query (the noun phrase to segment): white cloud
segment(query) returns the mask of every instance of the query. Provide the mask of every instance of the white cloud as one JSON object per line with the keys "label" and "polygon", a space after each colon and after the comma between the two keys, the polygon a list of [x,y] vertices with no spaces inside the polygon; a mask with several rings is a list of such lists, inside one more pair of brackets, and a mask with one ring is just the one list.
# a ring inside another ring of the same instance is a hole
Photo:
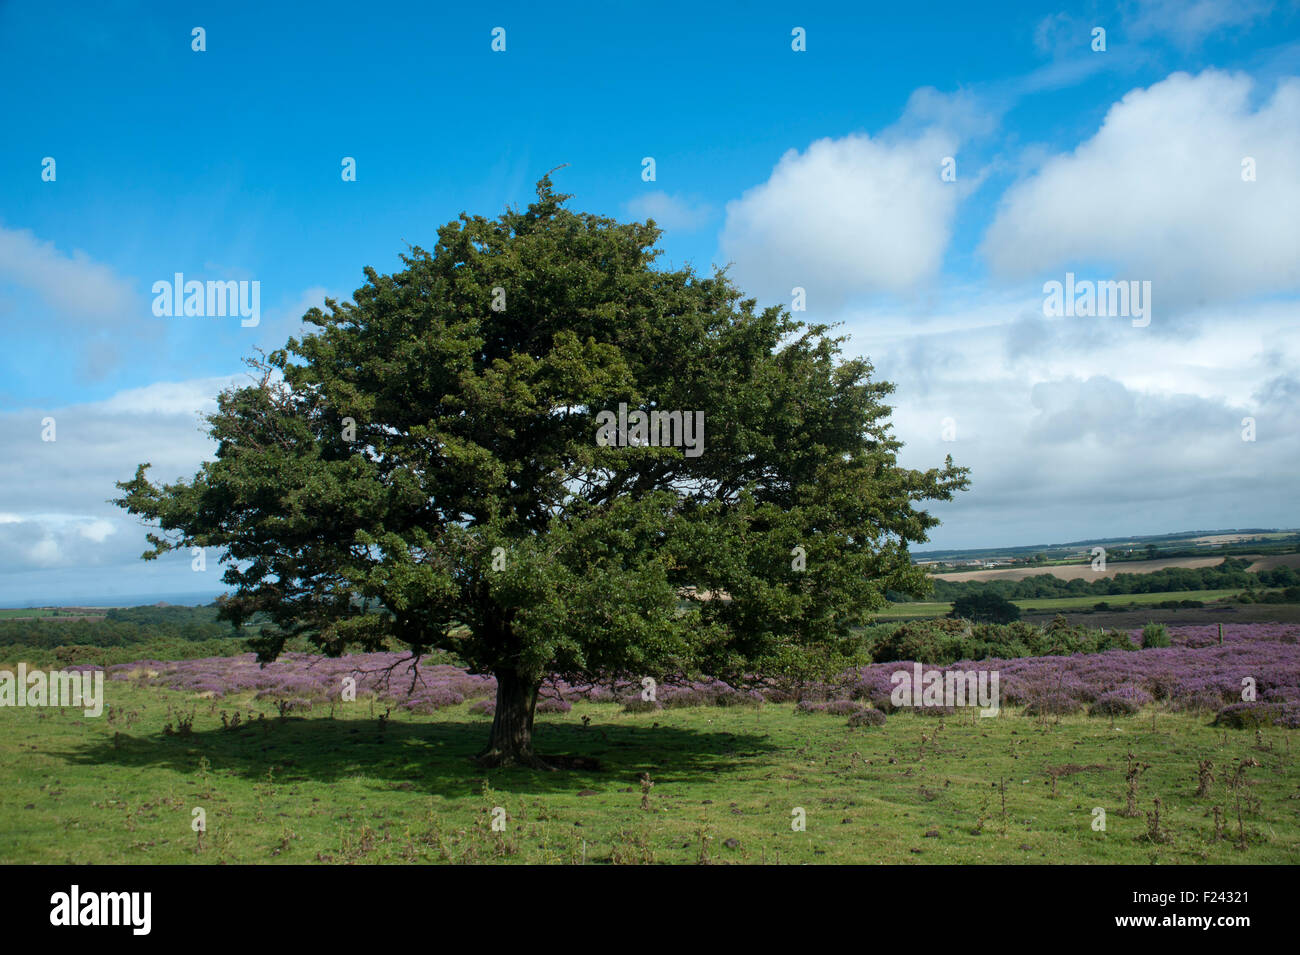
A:
{"label": "white cloud", "polygon": [[85,407],[94,409],[96,413],[110,415],[193,415],[216,410],[216,396],[219,391],[233,384],[248,383],[247,374],[215,378],[201,379],[179,382],[158,382],[142,387],[123,390],[103,401]]}
{"label": "white cloud", "polygon": [[27,550],[27,555],[30,561],[37,566],[48,567],[57,565],[60,561],[61,554],[57,542],[51,537],[44,537],[38,541]]}
{"label": "white cloud", "polygon": [[1219,34],[1231,29],[1244,27],[1268,15],[1274,5],[1270,0],[1139,0],[1126,31],[1137,40],[1158,37],[1167,38],[1185,49],[1194,47],[1211,34]]}
{"label": "white cloud", "polygon": [[[153,479],[167,481],[191,477],[216,448],[205,433],[200,413],[215,409],[215,396],[224,387],[249,383],[246,373],[226,377],[161,383],[120,392],[102,401],[49,409],[21,410],[0,414],[0,443],[7,451],[0,459],[0,483],[6,510],[0,514],[0,576],[12,577],[34,568],[62,569],[119,583],[137,580],[130,590],[139,594],[155,590],[160,567],[138,560],[146,545],[142,523],[108,502],[120,493],[114,482],[131,479],[138,463],[151,462]],[[179,573],[180,589],[196,590],[205,585],[217,586],[218,570],[202,580]],[[0,586],[1,599],[53,599],[58,594],[17,592]],[[41,441],[41,421],[47,414],[57,421],[57,441]],[[176,558],[180,572],[188,568],[188,557]],[[85,590],[105,589],[87,584]]]}
{"label": "white cloud", "polygon": [[52,336],[64,360],[72,360],[81,377],[90,381],[102,379],[121,366],[128,355],[147,347],[151,325],[142,319],[150,314],[148,300],[132,283],[81,250],[61,251],[53,242],[40,240],[31,231],[0,227],[0,312],[8,323],[30,334]]}
{"label": "white cloud", "polygon": [[78,526],[77,530],[83,537],[96,543],[103,543],[106,539],[117,531],[117,527],[111,522],[100,518]]}
{"label": "white cloud", "polygon": [[[846,317],[850,352],[870,357],[880,378],[895,383],[892,418],[906,467],[930,468],[950,453],[957,464],[972,468],[972,489],[930,509],[945,522],[934,533],[934,546],[966,547],[1045,543],[1122,533],[1162,532],[1193,527],[1272,526],[1294,524],[1293,476],[1300,468],[1300,404],[1300,305],[1283,302],[1208,307],[1196,313],[1178,336],[1155,337],[1121,319],[1043,319],[1037,298],[1010,300],[1002,293],[963,289],[953,302],[921,320],[909,309],[879,308]],[[1242,441],[1240,420],[1248,415],[1257,419],[1257,441]],[[944,419],[953,418],[956,441],[944,441]]]}
{"label": "white cloud", "polygon": [[[875,139],[863,134],[815,141],[802,153],[791,149],[780,160],[767,181],[728,203],[720,244],[723,259],[734,263],[734,277],[741,287],[764,298],[789,302],[793,286],[806,288],[809,308],[835,307],[847,299],[872,292],[909,293],[937,275],[949,240],[959,197],[970,189],[968,172],[958,168],[958,183],[940,181],[943,158],[956,155],[959,136],[933,126],[911,135],[886,135]],[[936,104],[927,99],[925,106],[934,113]]]}
{"label": "white cloud", "polygon": [[110,268],[93,260],[79,249],[67,254],[56,249],[53,242],[38,240],[29,230],[16,230],[0,227],[0,279],[35,292],[49,305],[59,312],[84,323],[118,317],[129,313],[140,302],[136,290]]}
{"label": "white cloud", "polygon": [[695,202],[661,191],[653,191],[629,201],[625,205],[627,212],[640,220],[653,219],[660,228],[667,230],[692,231],[704,225],[713,215],[713,208],[704,203]]}
{"label": "white cloud", "polygon": [[[1196,76],[1178,72],[1151,87],[1132,91],[1110,109],[1100,130],[1072,153],[1053,157],[1038,173],[1008,189],[981,246],[993,269],[1004,276],[1049,278],[1069,265],[1102,263],[1119,277],[1152,280],[1156,317],[1196,304],[1300,289],[1300,111],[1300,78],[1283,81],[1267,101],[1252,107],[1253,84],[1248,76],[1209,71]],[[1242,158],[1255,159],[1258,181],[1242,181]]]}

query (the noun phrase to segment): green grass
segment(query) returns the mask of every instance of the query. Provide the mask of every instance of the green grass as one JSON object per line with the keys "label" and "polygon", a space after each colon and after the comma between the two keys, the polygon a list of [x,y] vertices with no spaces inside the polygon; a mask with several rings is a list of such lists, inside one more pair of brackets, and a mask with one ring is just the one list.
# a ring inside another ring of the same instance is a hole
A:
{"label": "green grass", "polygon": [[890,604],[886,609],[877,612],[874,616],[876,620],[887,620],[917,617],[937,617],[946,615],[951,609],[951,602],[933,601],[917,601],[913,602]]}
{"label": "green grass", "polygon": [[0,619],[28,618],[43,617],[52,617],[56,615],[55,610],[50,608],[31,608],[27,609],[15,608],[8,609],[0,609]]}
{"label": "green grass", "polygon": [[[1012,601],[1025,612],[1036,613],[1090,610],[1099,602],[1105,602],[1112,608],[1122,608],[1129,605],[1146,606],[1172,600],[1197,600],[1207,603],[1233,597],[1241,592],[1240,588],[1137,594],[1017,599]],[[918,602],[892,604],[875,615],[878,621],[916,617],[936,617],[946,615],[952,608],[951,602],[937,601],[917,601]]]}
{"label": "green grass", "polygon": [[1241,592],[1241,588],[1138,594],[1031,599],[1012,601],[1026,611],[1035,612],[1090,609],[1100,602],[1104,602],[1113,607],[1120,607],[1132,604],[1143,606],[1174,600],[1198,600],[1206,603],[1232,597]]}
{"label": "green grass", "polygon": [[[222,729],[219,710],[234,711],[236,700],[211,701],[168,690],[109,682],[107,715],[92,720],[73,710],[0,708],[0,862],[49,863],[575,862],[990,863],[1300,863],[1300,776],[1289,730],[1251,732],[1211,729],[1207,717],[1157,712],[1115,720],[1073,716],[1051,724],[1005,711],[1000,717],[894,715],[883,728],[851,729],[842,717],[796,714],[789,704],[752,709],[681,709],[631,716],[610,705],[577,705],[569,715],[538,717],[538,751],[598,759],[600,770],[483,771],[469,759],[485,740],[489,720],[455,706],[431,716],[395,717],[383,728],[367,701],[280,721],[266,703],[242,701],[265,721],[234,730]],[[1152,764],[1139,780],[1138,808],[1148,812],[1157,796],[1169,842],[1151,841],[1145,818],[1124,818],[1126,755]],[[1246,771],[1245,848],[1238,848],[1235,797],[1224,781],[1231,762],[1246,756],[1262,764]],[[1198,759],[1212,759],[1218,779],[1207,797],[1194,797]],[[190,736],[163,735],[180,707],[197,711]],[[194,807],[205,808],[208,828],[201,851],[190,823]],[[1060,777],[1053,797],[1047,772],[1066,763],[1092,769]],[[1227,839],[1214,840],[1212,807],[1219,805],[1229,821]],[[489,813],[499,805],[507,812],[507,832],[492,832]],[[791,831],[792,809],[806,810],[807,831]],[[1106,832],[1092,830],[1094,806],[1106,809]],[[642,772],[653,781],[643,809]]]}

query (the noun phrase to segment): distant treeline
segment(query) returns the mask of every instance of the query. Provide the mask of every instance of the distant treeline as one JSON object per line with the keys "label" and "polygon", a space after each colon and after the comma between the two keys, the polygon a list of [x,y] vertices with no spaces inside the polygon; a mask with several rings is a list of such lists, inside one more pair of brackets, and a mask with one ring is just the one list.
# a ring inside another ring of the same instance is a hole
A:
{"label": "distant treeline", "polygon": [[[1200,568],[1170,567],[1148,573],[1120,573],[1110,578],[1065,580],[1048,573],[1032,575],[1020,580],[950,581],[936,576],[931,600],[952,601],[967,595],[992,593],[1010,600],[1063,597],[1108,596],[1227,589],[1288,588],[1300,585],[1300,577],[1293,568],[1284,566],[1255,573],[1246,572],[1250,561],[1240,558],[1227,558],[1220,565]],[[891,600],[900,595],[889,594]]]}
{"label": "distant treeline", "polygon": [[[230,656],[248,652],[246,641],[267,619],[257,614],[238,632],[228,622],[218,622],[216,605],[202,607],[170,606],[144,606],[109,610],[102,619],[93,620],[71,620],[54,617],[0,621],[0,662],[11,663],[22,660],[34,665],[60,667],[75,664],[107,665],[144,660],[180,660],[214,656]],[[313,650],[304,638],[293,638],[284,649],[301,653]]]}
{"label": "distant treeline", "polygon": [[216,621],[216,607],[168,607],[111,608],[101,620],[66,620],[48,617],[11,620],[0,620],[0,647],[20,644],[36,648],[50,648],[71,644],[102,647],[119,647],[162,640],[192,642],[239,637],[229,623]]}

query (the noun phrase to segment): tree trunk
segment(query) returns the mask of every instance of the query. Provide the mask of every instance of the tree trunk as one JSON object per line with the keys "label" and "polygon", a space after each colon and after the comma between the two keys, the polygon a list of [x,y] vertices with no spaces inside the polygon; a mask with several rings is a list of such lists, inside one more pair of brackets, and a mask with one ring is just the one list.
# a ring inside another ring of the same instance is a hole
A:
{"label": "tree trunk", "polygon": [[539,685],[533,681],[522,677],[513,670],[495,671],[498,686],[495,711],[488,748],[478,755],[479,764],[489,767],[523,766],[548,770],[553,769],[535,755],[532,748],[532,732]]}

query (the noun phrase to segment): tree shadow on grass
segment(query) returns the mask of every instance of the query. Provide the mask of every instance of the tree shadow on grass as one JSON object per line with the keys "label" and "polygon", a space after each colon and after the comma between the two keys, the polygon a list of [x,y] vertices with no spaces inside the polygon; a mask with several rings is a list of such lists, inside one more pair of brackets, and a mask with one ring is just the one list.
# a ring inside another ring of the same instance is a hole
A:
{"label": "tree shadow on grass", "polygon": [[360,776],[380,783],[382,789],[406,790],[455,798],[479,792],[485,779],[497,790],[525,793],[604,791],[635,785],[640,773],[649,773],[656,784],[689,781],[703,774],[722,775],[741,769],[747,760],[776,749],[763,735],[700,731],[678,727],[594,722],[589,726],[538,720],[533,741],[540,756],[580,757],[580,763],[598,762],[599,768],[573,768],[547,772],[528,769],[483,769],[472,760],[486,742],[490,721],[388,722],[381,731],[379,721],[289,717],[249,723],[234,729],[217,728],[180,735],[118,735],[118,743],[102,739],[73,750],[47,753],[75,765],[111,765],[134,769],[163,768],[188,775],[198,771],[200,758],[206,758],[212,771],[263,781],[271,770],[276,783],[335,782]]}

